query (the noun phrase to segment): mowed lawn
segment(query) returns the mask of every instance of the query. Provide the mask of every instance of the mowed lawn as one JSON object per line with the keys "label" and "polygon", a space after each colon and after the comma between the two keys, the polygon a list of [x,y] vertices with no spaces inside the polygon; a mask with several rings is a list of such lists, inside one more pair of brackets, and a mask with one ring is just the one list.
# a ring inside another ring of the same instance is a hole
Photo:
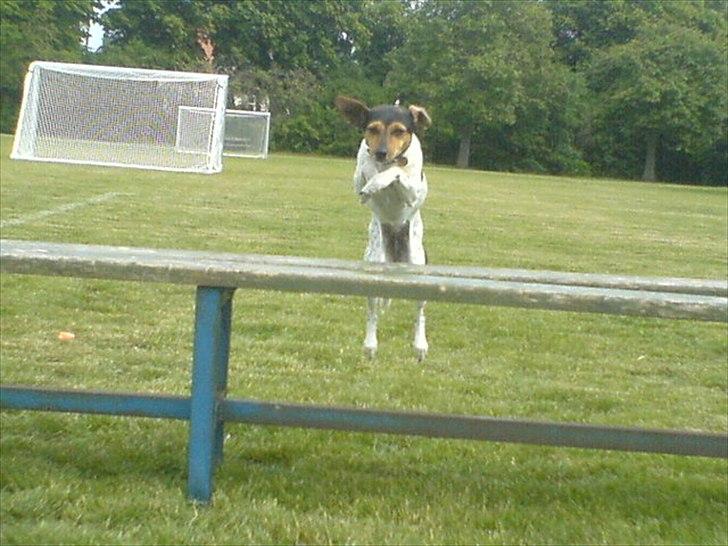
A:
{"label": "mowed lawn", "polygon": [[[204,509],[185,500],[187,425],[183,422],[98,416],[5,411],[1,414],[0,537],[1,544],[384,543],[556,543],[725,544],[728,540],[728,466],[725,460],[237,425],[229,424],[224,463],[216,475],[214,504]],[[239,290],[235,296],[229,388],[232,397],[353,406],[725,432],[728,428],[728,333],[725,324],[703,323],[432,303],[427,307],[430,356],[417,365],[410,347],[415,304],[395,301],[381,321],[379,356],[372,362],[362,356],[365,301],[361,298]],[[212,176],[10,161],[11,137],[1,136],[0,223],[3,238],[360,259],[365,243],[368,213],[351,192],[353,160],[273,155],[265,161],[225,158],[224,173]],[[728,199],[726,189],[479,172],[429,167],[430,194],[423,213],[430,263],[726,279]],[[1,382],[53,387],[188,394],[194,287],[5,275],[1,279]],[[74,332],[74,341],[58,341],[59,331]]]}

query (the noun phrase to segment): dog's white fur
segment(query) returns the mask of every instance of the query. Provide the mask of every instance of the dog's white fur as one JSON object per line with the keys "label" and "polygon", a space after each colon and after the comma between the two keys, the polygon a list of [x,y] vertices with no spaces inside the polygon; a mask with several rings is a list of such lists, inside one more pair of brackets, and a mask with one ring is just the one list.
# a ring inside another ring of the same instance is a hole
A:
{"label": "dog's white fur", "polygon": [[[381,225],[402,226],[409,221],[409,250],[408,263],[424,265],[426,260],[423,238],[424,228],[420,212],[428,191],[427,180],[423,172],[423,156],[420,141],[413,133],[411,143],[402,156],[406,160],[389,165],[378,162],[370,155],[365,139],[360,145],[354,179],[354,188],[363,203],[367,204],[372,211],[372,218],[369,227],[369,238],[364,257],[365,261],[381,263],[388,261]],[[378,349],[377,330],[378,311],[381,306],[379,298],[370,298],[368,302],[368,311],[366,333],[364,348],[367,355],[373,357]],[[425,301],[418,304],[413,345],[419,362],[424,359],[428,351],[428,343],[426,338],[424,309]]]}

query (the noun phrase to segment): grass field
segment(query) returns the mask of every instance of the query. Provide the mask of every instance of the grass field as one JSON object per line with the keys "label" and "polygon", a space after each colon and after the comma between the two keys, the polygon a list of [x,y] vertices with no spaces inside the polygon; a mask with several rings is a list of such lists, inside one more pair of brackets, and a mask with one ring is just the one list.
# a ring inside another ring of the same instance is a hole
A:
{"label": "grass field", "polygon": [[[1,413],[0,544],[385,543],[567,543],[724,544],[728,541],[728,465],[724,460],[231,425],[212,507],[202,509],[185,500],[187,427],[183,422],[22,412]],[[722,431],[728,429],[728,334],[726,325],[431,303],[428,307],[430,354],[425,364],[417,366],[410,348],[414,304],[395,301],[381,322],[379,356],[370,362],[361,355],[365,303],[361,298],[240,291],[235,296],[229,390],[232,397],[653,427]],[[352,160],[273,155],[266,161],[226,158],[223,174],[211,176],[9,161],[10,137],[1,138],[0,224],[4,238],[359,259],[364,248],[368,214],[351,193]],[[724,189],[477,172],[430,167],[430,195],[423,212],[430,263],[713,278],[727,278],[728,195]],[[194,291],[192,287],[5,275],[1,279],[1,382],[57,387],[188,394]],[[58,331],[74,331],[75,341],[59,342]]]}

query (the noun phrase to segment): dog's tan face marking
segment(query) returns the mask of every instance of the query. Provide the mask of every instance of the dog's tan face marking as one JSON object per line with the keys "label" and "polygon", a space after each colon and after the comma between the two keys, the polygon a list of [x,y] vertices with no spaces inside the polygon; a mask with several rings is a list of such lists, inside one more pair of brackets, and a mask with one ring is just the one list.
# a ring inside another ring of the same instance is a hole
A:
{"label": "dog's tan face marking", "polygon": [[365,141],[371,154],[373,150],[379,149],[381,141],[385,134],[386,128],[384,124],[379,121],[374,121],[376,122],[369,123],[365,129]]}
{"label": "dog's tan face marking", "polygon": [[370,155],[374,156],[378,152],[387,152],[384,161],[391,161],[405,151],[409,146],[412,139],[412,135],[402,123],[397,122],[386,124],[382,121],[377,120],[368,124],[365,130],[365,139]]}

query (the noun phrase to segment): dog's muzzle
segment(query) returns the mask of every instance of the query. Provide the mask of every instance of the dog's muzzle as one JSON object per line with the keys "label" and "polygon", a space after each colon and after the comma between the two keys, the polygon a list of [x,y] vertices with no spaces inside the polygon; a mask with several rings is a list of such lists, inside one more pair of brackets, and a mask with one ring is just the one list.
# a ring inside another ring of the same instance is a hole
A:
{"label": "dog's muzzle", "polygon": [[397,156],[391,160],[386,160],[386,152],[376,152],[374,155],[376,162],[380,164],[384,168],[388,168],[394,165],[401,167],[405,167],[408,163],[408,159],[401,154]]}

